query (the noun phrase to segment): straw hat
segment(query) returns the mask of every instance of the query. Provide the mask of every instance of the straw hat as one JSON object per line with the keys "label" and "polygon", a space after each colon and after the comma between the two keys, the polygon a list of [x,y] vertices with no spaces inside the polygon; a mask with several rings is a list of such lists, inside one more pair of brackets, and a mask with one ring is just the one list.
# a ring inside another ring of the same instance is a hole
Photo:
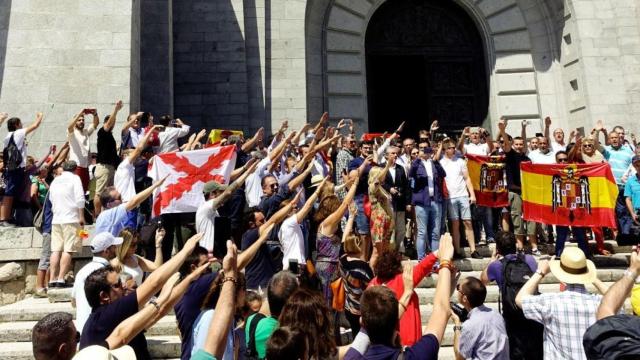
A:
{"label": "straw hat", "polygon": [[134,351],[132,347],[127,345],[121,347],[117,349],[110,350],[102,346],[94,345],[85,348],[76,354],[73,358],[73,360],[136,360],[136,356]]}
{"label": "straw hat", "polygon": [[315,174],[317,175],[313,175],[311,179],[311,183],[310,188],[316,187],[321,184],[325,177],[319,174]]}
{"label": "straw hat", "polygon": [[550,269],[554,276],[560,281],[567,284],[589,284],[594,282],[597,279],[596,268],[593,262],[587,259],[583,251],[577,247],[569,246],[564,248],[559,261],[557,259],[550,261]]}

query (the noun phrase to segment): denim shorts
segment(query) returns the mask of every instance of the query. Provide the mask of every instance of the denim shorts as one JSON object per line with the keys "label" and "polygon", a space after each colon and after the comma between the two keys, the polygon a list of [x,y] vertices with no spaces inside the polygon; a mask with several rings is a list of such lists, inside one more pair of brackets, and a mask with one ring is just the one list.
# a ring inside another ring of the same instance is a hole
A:
{"label": "denim shorts", "polygon": [[452,220],[471,220],[471,210],[470,206],[469,197],[464,196],[462,197],[458,197],[447,200],[448,219]]}
{"label": "denim shorts", "polygon": [[366,215],[364,209],[364,195],[356,195],[354,198],[356,204],[357,210],[355,221],[355,227],[358,234],[363,235],[370,235],[370,223],[369,219]]}

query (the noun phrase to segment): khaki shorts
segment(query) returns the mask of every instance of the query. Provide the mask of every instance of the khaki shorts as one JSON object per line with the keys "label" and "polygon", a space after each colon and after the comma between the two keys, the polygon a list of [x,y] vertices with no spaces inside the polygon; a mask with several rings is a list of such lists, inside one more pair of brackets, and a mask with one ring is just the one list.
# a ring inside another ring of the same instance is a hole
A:
{"label": "khaki shorts", "polygon": [[77,223],[73,223],[69,224],[52,224],[51,245],[51,252],[59,252],[74,253],[80,251],[82,247],[82,241],[78,234],[78,230],[82,227]]}
{"label": "khaki shorts", "polygon": [[114,178],[115,170],[112,165],[97,164],[95,168],[95,177],[96,183],[95,192],[96,196],[100,196],[100,195],[108,186],[112,186],[114,183]]}

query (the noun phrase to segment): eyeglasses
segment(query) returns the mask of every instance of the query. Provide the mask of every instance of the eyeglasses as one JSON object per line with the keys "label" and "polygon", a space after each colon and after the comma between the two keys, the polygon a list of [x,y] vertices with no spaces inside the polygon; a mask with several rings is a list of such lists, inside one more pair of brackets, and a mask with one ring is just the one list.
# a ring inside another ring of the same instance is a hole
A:
{"label": "eyeglasses", "polygon": [[590,148],[594,146],[591,144],[583,144],[582,147],[585,148],[589,147]]}
{"label": "eyeglasses", "polygon": [[559,158],[558,157],[557,162],[568,162],[568,158]]}
{"label": "eyeglasses", "polygon": [[456,285],[456,290],[462,294],[462,295],[466,296],[466,295],[461,289],[461,287],[459,283],[457,284]]}

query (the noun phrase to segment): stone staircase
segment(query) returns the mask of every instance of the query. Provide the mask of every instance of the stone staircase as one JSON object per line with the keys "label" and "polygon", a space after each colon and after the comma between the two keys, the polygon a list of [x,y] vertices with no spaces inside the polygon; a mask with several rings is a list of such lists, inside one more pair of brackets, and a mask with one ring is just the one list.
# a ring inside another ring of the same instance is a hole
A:
{"label": "stone staircase", "polygon": [[[28,298],[13,304],[0,307],[0,359],[9,360],[21,360],[32,359],[31,336],[31,330],[37,321],[47,314],[56,311],[75,312],[70,303],[70,289],[55,289],[51,297],[56,302],[51,302],[47,299]],[[152,357],[156,359],[175,359],[180,357],[180,342],[174,314],[169,314],[147,331],[146,335]],[[608,257],[595,255],[594,261],[598,269],[598,278],[609,286],[622,277],[624,271],[628,264],[631,248],[626,246],[618,246],[612,241],[607,241],[607,247],[614,255]],[[432,312],[432,305],[437,277],[437,273],[431,277],[425,278],[415,290],[420,300],[420,307],[423,324],[426,324]],[[482,269],[488,264],[492,249],[491,246],[478,248],[485,259],[471,259],[457,260],[456,264],[461,271],[461,278],[469,276],[479,277]],[[453,330],[451,322],[447,327],[439,355],[439,359],[454,359],[453,348]],[[554,275],[550,274],[543,279],[540,289],[542,293],[559,291],[560,285]],[[499,290],[495,284],[487,287],[487,296],[486,305],[497,310]],[[630,313],[630,304],[628,300],[625,304],[625,309]],[[457,296],[454,291],[452,301],[457,301]],[[590,291],[595,292],[594,286],[587,286]],[[596,244],[591,244],[594,249]]]}

